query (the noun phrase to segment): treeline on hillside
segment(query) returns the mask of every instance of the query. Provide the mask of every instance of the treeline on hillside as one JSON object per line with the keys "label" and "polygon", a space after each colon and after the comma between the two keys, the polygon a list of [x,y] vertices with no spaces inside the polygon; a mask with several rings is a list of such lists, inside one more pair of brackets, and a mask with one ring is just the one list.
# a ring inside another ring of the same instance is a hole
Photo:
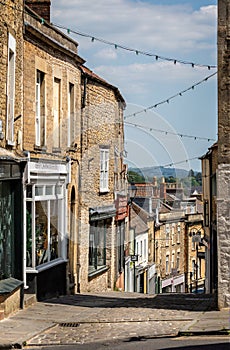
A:
{"label": "treeline on hillside", "polygon": [[[186,177],[179,179],[173,176],[165,177],[165,182],[168,183],[172,183],[181,182],[184,188],[189,187],[197,187],[202,186],[202,175],[200,171],[196,173],[191,169],[188,173],[187,177]],[[136,172],[132,170],[128,170],[128,179],[129,183],[150,183],[152,182],[152,178],[145,177]],[[158,178],[157,180],[159,184],[162,178]]]}

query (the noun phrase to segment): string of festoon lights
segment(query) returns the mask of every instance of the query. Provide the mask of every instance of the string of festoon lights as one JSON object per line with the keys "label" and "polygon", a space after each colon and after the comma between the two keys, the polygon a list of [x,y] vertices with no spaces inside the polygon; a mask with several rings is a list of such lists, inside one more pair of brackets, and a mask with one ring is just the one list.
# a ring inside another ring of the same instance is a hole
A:
{"label": "string of festoon lights", "polygon": [[125,125],[130,126],[141,129],[147,130],[151,132],[155,131],[161,133],[165,134],[166,135],[171,135],[178,136],[182,138],[188,138],[192,139],[196,141],[197,140],[201,140],[210,142],[211,141],[215,141],[215,139],[211,138],[204,137],[191,135],[180,133],[173,132],[165,130],[154,128],[138,124],[129,122],[124,122]]}
{"label": "string of festoon lights", "polygon": [[[155,58],[155,60],[159,60],[173,62],[175,66],[178,63],[185,65],[189,65],[194,68],[195,67],[204,67],[210,70],[211,69],[217,68],[217,65],[209,64],[202,64],[193,62],[174,58],[167,57],[157,54],[141,50],[142,49],[136,49],[125,46],[118,43],[112,42],[102,38],[99,38],[94,35],[85,33],[75,30],[54,22],[50,23],[40,16],[35,14],[36,13],[30,13],[30,16],[39,20],[41,24],[45,25],[46,24],[51,25],[57,28],[64,30],[69,34],[73,33],[74,34],[83,37],[90,38],[92,43],[97,41],[102,43],[113,47],[116,49],[120,49],[135,53],[137,55],[142,55]],[[0,4],[16,10],[16,11],[24,13],[23,12],[25,11],[16,7],[16,5],[10,5],[5,3],[7,2],[0,1]]]}
{"label": "string of festoon lights", "polygon": [[210,69],[217,68],[217,66],[215,65],[205,64],[195,63],[195,62],[172,58],[167,57],[153,53],[144,51],[140,49],[136,49],[132,48],[116,43],[107,40],[102,38],[99,38],[93,35],[85,33],[65,27],[65,26],[54,23],[51,24],[55,26],[56,27],[67,31],[68,34],[74,33],[73,34],[91,39],[91,43],[97,41],[102,43],[113,47],[116,49],[120,49],[135,53],[137,55],[142,55],[155,58],[155,60],[159,60],[172,62],[176,65],[178,63],[185,65],[189,65],[194,68],[195,67],[204,67],[210,70]]}
{"label": "string of festoon lights", "polygon": [[170,97],[152,105],[148,107],[142,109],[131,114],[124,116],[124,118],[125,120],[131,117],[135,117],[137,115],[152,109],[156,108],[161,105],[164,104],[171,102],[169,101],[179,96],[181,96],[185,93],[191,90],[194,90],[196,86],[197,86],[207,81],[211,78],[217,74],[217,71],[208,76],[196,83],[195,83],[191,86],[177,93]]}
{"label": "string of festoon lights", "polygon": [[200,160],[200,156],[195,156],[197,157],[194,157],[187,159],[176,162],[174,162],[162,165],[162,167],[169,167],[180,164],[187,163],[190,161],[195,160]]}

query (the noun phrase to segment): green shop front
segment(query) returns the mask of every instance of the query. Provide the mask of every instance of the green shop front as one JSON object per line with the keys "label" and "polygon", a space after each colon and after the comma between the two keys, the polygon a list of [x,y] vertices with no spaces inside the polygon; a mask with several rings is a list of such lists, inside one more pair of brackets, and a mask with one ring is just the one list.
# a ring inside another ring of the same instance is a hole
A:
{"label": "green shop front", "polygon": [[23,305],[23,239],[22,216],[23,201],[22,192],[22,182],[23,162],[16,158],[5,150],[0,151],[0,301],[3,317],[7,316]]}

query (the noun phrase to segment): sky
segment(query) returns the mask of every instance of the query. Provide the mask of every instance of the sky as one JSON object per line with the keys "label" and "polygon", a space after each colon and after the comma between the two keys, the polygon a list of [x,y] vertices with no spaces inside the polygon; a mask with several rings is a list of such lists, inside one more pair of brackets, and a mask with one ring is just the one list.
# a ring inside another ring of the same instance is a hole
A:
{"label": "sky", "polygon": [[[201,164],[199,157],[206,153],[217,138],[217,68],[208,69],[208,66],[217,66],[217,0],[99,0],[95,1],[85,0],[52,0],[51,5],[51,21],[68,29],[68,35],[79,43],[78,52],[80,56],[86,60],[85,65],[113,85],[119,89],[126,102],[126,108],[124,112],[125,122],[125,148],[127,155],[125,162],[131,167],[174,166],[178,168],[200,170]],[[78,35],[71,31],[86,34],[86,36]],[[123,50],[120,46],[131,49],[135,51]],[[96,39],[101,39],[107,43],[100,42]],[[193,67],[186,62],[194,63]]]}

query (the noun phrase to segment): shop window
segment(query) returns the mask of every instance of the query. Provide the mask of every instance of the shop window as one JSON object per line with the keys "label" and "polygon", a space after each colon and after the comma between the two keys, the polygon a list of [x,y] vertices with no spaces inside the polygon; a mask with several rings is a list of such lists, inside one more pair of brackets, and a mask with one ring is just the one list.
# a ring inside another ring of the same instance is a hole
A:
{"label": "shop window", "polygon": [[108,192],[109,188],[109,149],[107,148],[100,148],[100,192]]}
{"label": "shop window", "polygon": [[106,235],[108,227],[106,218],[105,220],[100,220],[91,222],[90,226],[89,243],[89,274],[96,271],[106,265]]}
{"label": "shop window", "polygon": [[45,77],[44,73],[38,70],[37,69],[36,86],[36,115],[35,130],[36,138],[35,142],[36,146],[44,146],[45,144]]}
{"label": "shop window", "polygon": [[26,246],[27,250],[26,254],[27,262],[27,267],[35,268],[40,265],[61,257],[62,253],[61,244],[62,231],[63,231],[62,227],[64,218],[64,203],[62,195],[57,196],[54,192],[55,185],[45,185],[41,186],[31,185],[28,188],[27,194],[26,213],[27,218],[26,222],[27,228],[27,241]]}
{"label": "shop window", "polygon": [[7,114],[6,133],[7,144],[12,145],[14,144],[14,121],[15,89],[15,66],[16,46],[16,42],[14,37],[9,33],[8,42],[8,65],[7,86]]}
{"label": "shop window", "polygon": [[124,243],[125,227],[124,222],[119,222],[117,228],[117,270],[120,272],[122,272],[124,264]]}

